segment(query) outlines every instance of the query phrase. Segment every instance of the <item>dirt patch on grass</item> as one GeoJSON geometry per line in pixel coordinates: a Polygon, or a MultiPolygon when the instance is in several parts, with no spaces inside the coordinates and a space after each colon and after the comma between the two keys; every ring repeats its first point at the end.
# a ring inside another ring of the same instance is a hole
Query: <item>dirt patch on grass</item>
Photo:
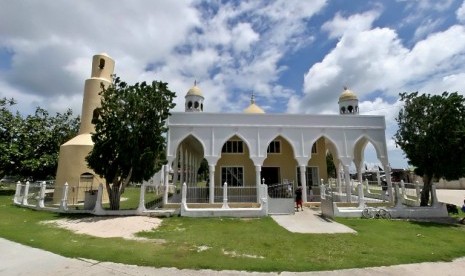
{"type": "Polygon", "coordinates": [[[44,222],[47,223],[54,224],[59,227],[67,229],[80,234],[85,234],[93,236],[105,238],[118,237],[129,239],[143,239],[145,238],[136,237],[134,233],[156,229],[160,225],[162,220],[158,218],[139,216],[129,216],[125,217],[89,217],[77,219],[63,219],[44,222]]]}

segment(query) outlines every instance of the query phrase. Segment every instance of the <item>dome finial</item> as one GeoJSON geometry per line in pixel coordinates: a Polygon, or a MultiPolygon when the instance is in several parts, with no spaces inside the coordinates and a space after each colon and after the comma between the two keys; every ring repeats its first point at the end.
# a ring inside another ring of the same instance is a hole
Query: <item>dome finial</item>
{"type": "Polygon", "coordinates": [[[252,92],[251,99],[251,104],[254,104],[255,102],[254,96],[254,92],[252,92]]]}
{"type": "Polygon", "coordinates": [[[348,88],[346,85],[344,86],[343,87],[344,90],[348,90],[348,88]]]}
{"type": "Polygon", "coordinates": [[[198,85],[197,84],[197,80],[194,80],[194,86],[198,85]]]}

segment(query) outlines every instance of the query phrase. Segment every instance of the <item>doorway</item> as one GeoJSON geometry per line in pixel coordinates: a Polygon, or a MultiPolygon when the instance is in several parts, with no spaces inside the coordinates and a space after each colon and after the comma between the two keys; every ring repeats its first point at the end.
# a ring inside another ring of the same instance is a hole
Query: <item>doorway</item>
{"type": "Polygon", "coordinates": [[[262,167],[261,172],[261,179],[265,178],[265,184],[270,185],[276,184],[280,183],[280,167],[262,167]]]}

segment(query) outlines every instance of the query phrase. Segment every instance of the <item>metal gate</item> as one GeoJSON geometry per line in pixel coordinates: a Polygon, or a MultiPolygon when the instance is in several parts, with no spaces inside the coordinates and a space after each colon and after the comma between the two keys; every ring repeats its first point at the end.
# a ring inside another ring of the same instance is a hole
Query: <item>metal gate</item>
{"type": "Polygon", "coordinates": [[[272,215],[275,214],[294,214],[295,210],[294,205],[294,189],[292,184],[277,184],[273,185],[268,185],[268,213],[272,215]]]}

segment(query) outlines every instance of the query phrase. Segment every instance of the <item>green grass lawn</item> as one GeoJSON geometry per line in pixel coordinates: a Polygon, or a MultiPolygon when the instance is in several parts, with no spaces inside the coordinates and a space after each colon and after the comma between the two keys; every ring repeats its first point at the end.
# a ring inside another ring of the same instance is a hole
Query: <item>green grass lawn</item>
{"type": "Polygon", "coordinates": [[[357,230],[357,234],[303,234],[291,233],[278,225],[270,217],[254,219],[212,218],[194,218],[175,217],[163,219],[163,223],[157,230],[141,233],[140,236],[147,237],[148,241],[135,241],[118,238],[99,238],[86,235],[80,235],[40,222],[66,217],[55,213],[40,212],[18,207],[12,205],[13,190],[0,190],[0,236],[4,238],[37,248],[41,248],[64,256],[87,258],[96,260],[148,266],[224,270],[224,269],[258,271],[296,271],[329,270],[346,268],[376,266],[429,261],[448,261],[461,256],[465,256],[465,227],[436,224],[391,220],[338,219],[337,221],[357,230]]]}

